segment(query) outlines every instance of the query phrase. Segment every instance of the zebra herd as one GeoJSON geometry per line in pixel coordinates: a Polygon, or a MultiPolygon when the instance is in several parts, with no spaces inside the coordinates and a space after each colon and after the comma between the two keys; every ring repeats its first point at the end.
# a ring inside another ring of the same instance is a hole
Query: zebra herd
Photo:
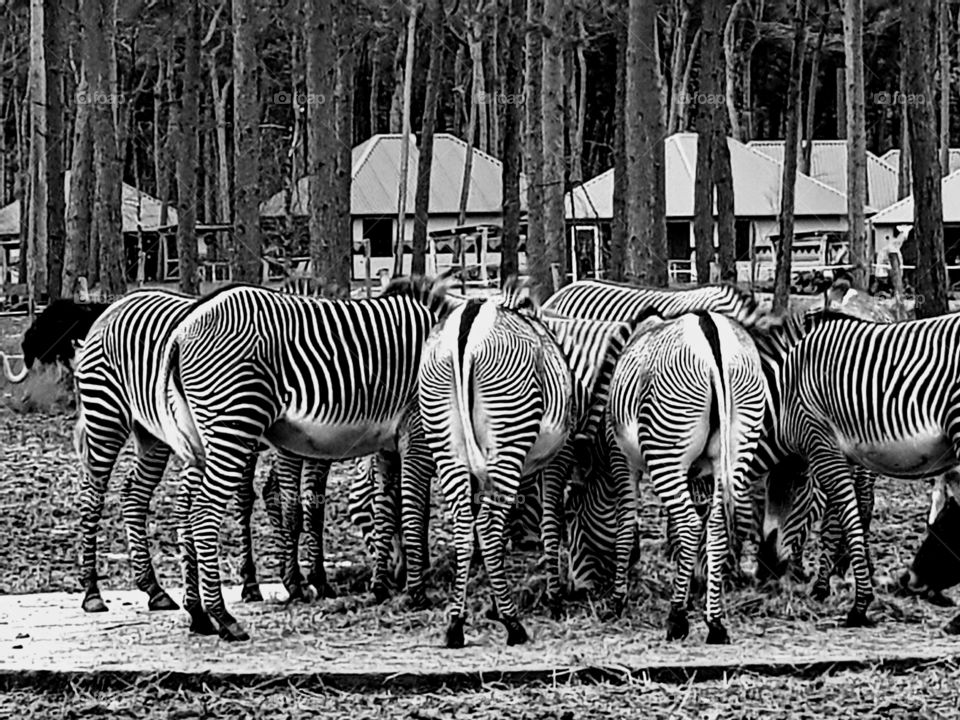
{"type": "Polygon", "coordinates": [[[644,473],[663,505],[678,556],[666,637],[685,638],[692,571],[705,536],[707,643],[730,642],[722,621],[722,574],[754,523],[754,488],[765,488],[760,558],[778,564],[800,552],[812,523],[823,514],[824,568],[848,554],[857,589],[848,625],[866,626],[872,593],[865,529],[870,523],[875,472],[907,479],[942,474],[950,491],[960,491],[956,467],[960,461],[960,316],[884,325],[828,311],[774,318],[760,314],[752,294],[728,284],[664,291],[589,280],[566,285],[541,305],[514,281],[493,297],[467,300],[448,291],[449,279],[394,278],[378,299],[332,300],[244,285],[232,285],[198,299],[163,290],[137,290],[110,305],[87,332],[73,369],[79,411],[74,440],[83,468],[80,501],[83,610],[105,611],[97,581],[97,533],[109,479],[122,447],[133,436],[136,465],[120,492],[135,581],[153,611],[178,608],[158,581],[150,557],[145,523],[150,499],[174,453],[185,463],[176,506],[191,632],[244,641],[249,636],[223,602],[218,563],[220,526],[230,500],[236,499],[242,516],[243,599],[259,599],[250,528],[255,462],[266,446],[278,451],[264,494],[269,516],[280,530],[283,582],[292,598],[330,594],[323,557],[323,503],[301,501],[323,495],[331,462],[374,454],[374,471],[351,488],[351,502],[374,558],[373,594],[381,602],[395,590],[398,536],[402,542],[409,602],[423,606],[431,482],[435,476],[452,518],[458,570],[445,644],[462,647],[469,571],[476,536],[500,619],[511,645],[528,640],[504,567],[505,539],[517,507],[543,509],[525,523],[538,523],[547,562],[547,602],[559,613],[565,555],[574,584],[612,587],[612,610],[622,612],[636,533],[638,482],[644,473]],[[301,576],[297,550],[302,529],[309,531],[315,552],[306,579],[301,576]],[[786,489],[776,469],[808,463],[809,478],[786,489]],[[577,492],[576,512],[568,524],[564,504],[577,492]],[[613,577],[603,578],[612,557],[613,577]]]}

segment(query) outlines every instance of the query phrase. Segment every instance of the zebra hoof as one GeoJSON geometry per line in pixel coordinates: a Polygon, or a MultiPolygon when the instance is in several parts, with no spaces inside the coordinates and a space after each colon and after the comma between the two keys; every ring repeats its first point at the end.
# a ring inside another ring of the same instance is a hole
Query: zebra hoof
{"type": "Polygon", "coordinates": [[[943,629],[946,634],[953,635],[960,635],[960,615],[957,615],[946,624],[943,629]]]}
{"type": "Polygon", "coordinates": [[[565,611],[563,601],[558,593],[547,598],[547,606],[552,620],[559,621],[563,619],[565,615],[565,611]]]}
{"type": "Polygon", "coordinates": [[[241,595],[241,601],[245,603],[258,602],[263,602],[263,597],[258,584],[254,584],[252,585],[244,586],[241,595]]]}
{"type": "Polygon", "coordinates": [[[708,622],[708,632],[706,644],[715,645],[723,645],[730,644],[730,638],[728,632],[721,621],[708,622]]]}
{"type": "Polygon", "coordinates": [[[529,635],[520,621],[515,615],[511,617],[504,617],[500,619],[507,631],[507,646],[513,646],[527,643],[529,640],[529,635]]]}
{"type": "Polygon", "coordinates": [[[671,641],[685,639],[689,633],[689,622],[685,610],[673,607],[670,612],[667,619],[667,629],[666,640],[671,641]]]}
{"type": "Polygon", "coordinates": [[[465,643],[464,638],[464,625],[465,619],[461,616],[454,616],[450,621],[446,631],[446,648],[457,649],[463,648],[465,643]]]}
{"type": "Polygon", "coordinates": [[[416,588],[408,591],[407,599],[405,604],[407,609],[413,611],[421,611],[430,608],[431,604],[423,588],[416,588]]]}
{"type": "Polygon", "coordinates": [[[96,594],[87,595],[82,602],[82,608],[85,612],[90,613],[107,612],[109,609],[98,593],[96,594]]]}
{"type": "Polygon", "coordinates": [[[826,583],[816,582],[811,591],[811,597],[818,602],[823,602],[830,596],[830,589],[829,582],[826,583]]]}
{"type": "Polygon", "coordinates": [[[383,582],[375,582],[371,589],[376,604],[382,604],[391,598],[391,592],[383,582]]]}
{"type": "Polygon", "coordinates": [[[245,631],[237,621],[232,623],[221,625],[219,629],[219,637],[228,642],[233,642],[248,641],[250,638],[249,634],[245,631]]]}
{"type": "Polygon", "coordinates": [[[849,628],[869,628],[874,627],[878,624],[876,621],[868,617],[865,610],[852,609],[848,614],[844,625],[849,628]]]}
{"type": "Polygon", "coordinates": [[[148,609],[151,611],[173,611],[179,609],[179,606],[165,591],[161,590],[148,599],[148,609]]]}
{"type": "Polygon", "coordinates": [[[191,618],[191,621],[189,629],[191,633],[206,636],[211,636],[217,634],[217,630],[209,616],[199,605],[193,608],[187,608],[191,618]]]}

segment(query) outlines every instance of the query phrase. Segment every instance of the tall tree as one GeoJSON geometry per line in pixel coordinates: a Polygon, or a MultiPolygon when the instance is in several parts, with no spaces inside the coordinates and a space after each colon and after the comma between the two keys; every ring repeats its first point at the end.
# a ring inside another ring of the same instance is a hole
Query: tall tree
{"type": "Polygon", "coordinates": [[[739,73],[738,60],[741,56],[737,51],[737,22],[741,11],[747,4],[749,0],[735,0],[725,23],[723,44],[724,50],[725,88],[726,104],[732,136],[736,139],[742,141],[746,138],[741,109],[738,102],[737,83],[739,73]]]}
{"type": "MultiPolygon", "coordinates": [[[[254,0],[232,0],[233,60],[234,190],[235,222],[234,227],[233,279],[241,282],[260,283],[262,272],[261,257],[262,251],[259,221],[260,153],[260,104],[257,73],[258,62],[256,22],[257,10],[254,0]]],[[[320,6],[322,2],[308,2],[309,7],[320,6]]],[[[329,124],[323,129],[328,131],[329,124]]]]}
{"type": "Polygon", "coordinates": [[[672,134],[681,130],[680,123],[683,105],[690,103],[687,94],[687,87],[684,83],[684,69],[688,55],[694,55],[695,47],[687,41],[691,16],[691,3],[687,0],[683,0],[682,5],[679,9],[679,18],[674,22],[673,37],[670,61],[671,75],[671,80],[667,126],[667,133],[672,134]]]}
{"type": "Polygon", "coordinates": [[[522,151],[521,130],[521,109],[520,100],[522,92],[524,0],[510,0],[503,7],[501,18],[503,25],[502,37],[506,45],[504,76],[506,100],[503,116],[503,138],[502,195],[503,233],[501,243],[501,257],[500,276],[502,284],[509,276],[518,274],[518,254],[521,206],[520,197],[520,163],[522,151]]]}
{"type": "MultiPolygon", "coordinates": [[[[398,211],[397,228],[394,249],[394,275],[403,274],[403,257],[405,250],[405,235],[410,146],[412,93],[417,19],[420,9],[419,0],[411,0],[408,10],[407,22],[406,51],[403,76],[402,135],[398,203],[398,211]]],[[[461,217],[463,214],[463,202],[461,202],[461,217]]],[[[468,144],[473,142],[470,138],[468,144]]]]}
{"type": "Polygon", "coordinates": [[[543,156],[541,103],[543,34],[541,28],[543,0],[527,0],[527,27],[524,74],[525,78],[526,127],[525,165],[528,184],[528,211],[526,245],[526,256],[528,273],[534,285],[545,290],[552,284],[551,272],[546,255],[544,228],[543,187],[543,156]]]}
{"type": "Polygon", "coordinates": [[[666,251],[664,125],[658,68],[659,58],[656,52],[657,4],[656,0],[629,0],[629,17],[627,33],[625,90],[626,208],[626,245],[625,272],[627,279],[642,285],[667,286],[667,255],[666,251]]]}
{"type": "MultiPolygon", "coordinates": [[[[65,248],[62,287],[65,294],[73,294],[77,289],[77,278],[88,276],[91,224],[91,210],[93,202],[93,139],[91,126],[92,102],[77,102],[74,126],[72,147],[69,202],[66,213],[66,244],[65,248]]],[[[89,88],[84,78],[77,88],[77,99],[88,96],[89,88]]],[[[81,77],[85,77],[85,71],[81,71],[81,77]]]]}
{"type": "Polygon", "coordinates": [[[334,28],[338,46],[337,53],[335,95],[335,132],[336,142],[335,165],[335,177],[333,185],[333,233],[331,241],[331,262],[328,275],[342,297],[349,297],[353,267],[353,249],[351,205],[352,156],[354,119],[353,106],[354,99],[355,37],[354,33],[356,5],[355,0],[340,0],[334,14],[334,28]]]}
{"type": "Polygon", "coordinates": [[[854,288],[861,290],[866,289],[869,277],[864,207],[866,203],[867,180],[866,159],[866,128],[863,57],[863,0],[844,0],[843,18],[846,77],[847,81],[846,104],[847,130],[847,205],[849,245],[854,288]]]}
{"type": "Polygon", "coordinates": [[[411,269],[411,274],[424,274],[426,267],[427,231],[435,128],[444,46],[445,16],[441,0],[427,0],[425,18],[429,31],[429,54],[421,132],[415,204],[415,215],[412,245],[413,254],[411,269]]]}
{"type": "Polygon", "coordinates": [[[940,85],[939,91],[940,99],[940,157],[941,173],[945,176],[950,173],[950,99],[951,75],[951,55],[950,40],[951,30],[950,7],[952,3],[947,0],[940,0],[938,19],[939,75],[940,85]]]}
{"type": "MultiPolygon", "coordinates": [[[[626,22],[614,22],[616,46],[616,72],[613,126],[613,169],[614,183],[612,203],[613,217],[611,224],[610,252],[607,273],[608,278],[615,281],[624,281],[627,228],[626,217],[627,168],[625,142],[626,126],[625,70],[626,62],[627,31],[626,22]]],[[[612,6],[613,15],[620,17],[627,11],[627,0],[614,0],[612,6]]]]}
{"type": "Polygon", "coordinates": [[[694,202],[694,226],[697,281],[701,284],[710,282],[710,270],[714,257],[714,159],[717,136],[715,129],[717,122],[715,116],[720,108],[715,101],[721,91],[721,38],[724,2],[717,0],[703,5],[702,40],[702,66],[698,96],[706,101],[698,106],[697,121],[698,134],[694,202]]]}
{"type": "Polygon", "coordinates": [[[912,193],[912,177],[909,122],[907,104],[905,100],[909,86],[908,71],[906,64],[906,45],[903,32],[901,31],[899,81],[899,91],[901,100],[898,104],[900,131],[898,179],[898,199],[903,199],[912,193]]]}
{"type": "Polygon", "coordinates": [[[47,142],[47,94],[44,49],[44,3],[40,0],[30,0],[29,84],[30,130],[27,281],[28,290],[33,301],[40,301],[42,293],[46,290],[47,252],[47,163],[48,159],[47,142]]]}
{"type": "Polygon", "coordinates": [[[334,225],[334,210],[332,202],[336,159],[334,84],[335,45],[332,15],[333,9],[330,0],[303,0],[306,41],[307,137],[308,198],[310,249],[313,277],[324,286],[330,282],[330,269],[333,261],[331,245],[334,225]]]}
{"type": "Polygon", "coordinates": [[[792,266],[792,248],[794,233],[795,188],[796,184],[801,86],[806,33],[807,11],[807,0],[796,0],[786,112],[786,129],[779,223],[780,240],[777,247],[773,307],[774,313],[782,314],[788,312],[792,266]]]}
{"type": "Polygon", "coordinates": [[[46,180],[47,192],[47,255],[46,292],[51,301],[61,296],[63,266],[65,247],[64,144],[63,99],[66,46],[63,29],[65,12],[60,2],[45,3],[44,12],[44,54],[46,78],[46,120],[47,142],[46,180]]]}
{"type": "MultiPolygon", "coordinates": [[[[910,102],[907,109],[909,125],[911,161],[913,173],[914,220],[913,234],[917,241],[917,259],[916,280],[917,298],[915,312],[917,318],[937,316],[948,312],[943,231],[943,215],[939,145],[933,106],[928,102],[910,102]]],[[[934,98],[933,78],[936,72],[937,60],[935,52],[938,29],[938,0],[917,0],[903,5],[901,11],[901,25],[905,47],[908,97],[934,98]]]]}
{"type": "Polygon", "coordinates": [[[196,230],[198,197],[197,186],[197,173],[199,161],[199,126],[200,36],[200,4],[188,0],[183,8],[186,18],[181,98],[179,113],[179,144],[176,162],[178,185],[177,227],[179,282],[180,291],[187,294],[200,294],[198,246],[196,230]]]}
{"type": "Polygon", "coordinates": [[[802,135],[803,139],[801,155],[799,163],[800,172],[806,175],[810,175],[812,158],[814,127],[817,106],[816,102],[819,85],[820,63],[829,22],[830,12],[830,6],[828,2],[824,2],[824,7],[820,17],[820,24],[816,43],[810,65],[810,74],[807,95],[805,126],[802,135]]]}
{"type": "Polygon", "coordinates": [[[92,111],[93,155],[95,170],[94,212],[99,263],[100,291],[106,296],[122,294],[126,291],[126,281],[123,269],[123,248],[121,202],[121,181],[117,126],[116,54],[113,50],[116,31],[116,0],[80,0],[80,15],[83,21],[84,50],[84,67],[88,86],[94,103],[92,111]]]}
{"type": "Polygon", "coordinates": [[[566,242],[564,200],[564,119],[563,0],[544,0],[542,22],[544,30],[542,70],[542,105],[541,109],[543,145],[543,220],[547,261],[551,267],[551,283],[547,286],[551,291],[556,290],[552,268],[556,268],[561,285],[566,279],[566,242]]]}

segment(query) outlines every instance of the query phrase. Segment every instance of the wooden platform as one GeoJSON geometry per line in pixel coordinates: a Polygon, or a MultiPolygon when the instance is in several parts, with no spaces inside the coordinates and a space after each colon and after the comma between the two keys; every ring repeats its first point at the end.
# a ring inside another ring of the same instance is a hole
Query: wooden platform
{"type": "Polygon", "coordinates": [[[749,630],[751,623],[731,628],[735,644],[723,647],[703,646],[703,629],[695,624],[690,639],[675,645],[661,641],[659,628],[627,636],[613,624],[606,636],[579,636],[576,620],[557,623],[537,615],[526,622],[534,641],[519,648],[506,648],[501,626],[478,618],[468,624],[466,649],[455,651],[440,647],[443,614],[439,610],[419,613],[384,613],[377,619],[337,601],[287,607],[278,603],[284,592],[277,586],[266,586],[267,602],[240,605],[238,588],[228,589],[226,599],[252,635],[251,642],[234,644],[188,634],[185,612],[149,613],[141,593],[105,592],[110,612],[92,615],[81,612],[79,594],[56,593],[0,596],[0,688],[77,685],[107,687],[146,682],[184,686],[229,684],[254,685],[279,682],[339,689],[384,688],[427,691],[444,686],[463,688],[495,683],[646,680],[672,682],[721,678],[740,673],[812,676],[836,670],[879,666],[899,670],[960,659],[960,639],[949,637],[931,623],[906,624],[888,623],[875,629],[857,631],[834,627],[833,620],[811,634],[789,623],[765,631],[749,630]]]}

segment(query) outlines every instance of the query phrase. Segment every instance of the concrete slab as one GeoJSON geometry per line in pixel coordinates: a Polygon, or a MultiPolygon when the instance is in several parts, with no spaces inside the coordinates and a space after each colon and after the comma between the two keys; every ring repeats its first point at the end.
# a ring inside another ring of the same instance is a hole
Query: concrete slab
{"type": "Polygon", "coordinates": [[[0,596],[0,688],[78,683],[111,686],[146,681],[179,685],[254,684],[281,682],[346,689],[395,687],[427,690],[442,687],[470,687],[492,682],[518,683],[641,679],[676,682],[717,678],[745,672],[775,675],[814,675],[833,670],[879,666],[900,669],[933,663],[952,662],[960,656],[960,640],[947,636],[932,622],[888,624],[869,630],[850,630],[823,623],[812,633],[808,622],[759,629],[749,618],[730,627],[735,643],[727,647],[704,646],[702,629],[694,626],[691,638],[675,645],[661,641],[661,628],[626,633],[614,623],[601,635],[580,630],[575,619],[557,623],[536,615],[524,620],[534,640],[523,647],[506,648],[500,624],[474,618],[467,625],[467,648],[452,651],[440,646],[444,621],[441,611],[376,613],[335,601],[287,607],[278,603],[285,596],[281,586],[268,585],[265,603],[240,604],[238,588],[225,588],[225,599],[252,635],[251,642],[234,644],[188,634],[185,612],[150,613],[139,592],[104,592],[111,612],[87,615],[80,609],[80,594],[56,593],[0,596]]]}

